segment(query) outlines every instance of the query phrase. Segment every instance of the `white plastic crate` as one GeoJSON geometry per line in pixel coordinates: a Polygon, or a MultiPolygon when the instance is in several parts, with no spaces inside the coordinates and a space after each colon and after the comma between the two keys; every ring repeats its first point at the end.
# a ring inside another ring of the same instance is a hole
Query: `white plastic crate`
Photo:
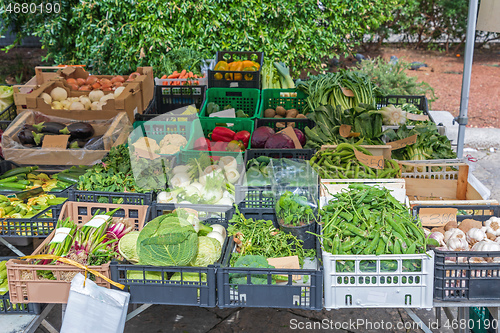
{"type": "MultiPolygon", "coordinates": [[[[457,159],[442,159],[440,160],[407,161],[400,161],[398,162],[406,167],[402,172],[402,178],[408,178],[433,179],[459,179],[459,171],[461,167],[469,167],[463,160],[457,159]]],[[[467,169],[466,173],[468,173],[467,169]]]]}
{"type": "Polygon", "coordinates": [[[426,254],[404,255],[333,255],[324,251],[322,255],[324,267],[324,307],[328,309],[351,308],[424,308],[429,309],[433,307],[434,259],[434,252],[430,251],[426,254]],[[418,267],[420,262],[420,268],[410,272],[409,266],[418,267]]]}

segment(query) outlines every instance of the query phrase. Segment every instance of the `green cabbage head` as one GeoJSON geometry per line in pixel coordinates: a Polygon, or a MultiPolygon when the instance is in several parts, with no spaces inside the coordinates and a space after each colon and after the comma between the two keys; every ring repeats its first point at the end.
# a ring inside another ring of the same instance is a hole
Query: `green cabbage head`
{"type": "Polygon", "coordinates": [[[139,264],[143,265],[164,266],[184,266],[189,264],[196,257],[198,250],[198,236],[191,224],[187,220],[170,215],[162,215],[147,223],[141,231],[137,240],[137,252],[139,259],[139,264]]]}
{"type": "Polygon", "coordinates": [[[205,267],[212,264],[218,260],[221,254],[222,249],[219,241],[213,238],[208,237],[204,236],[200,236],[198,239],[199,243],[198,244],[198,253],[196,257],[191,264],[192,266],[205,267]]]}

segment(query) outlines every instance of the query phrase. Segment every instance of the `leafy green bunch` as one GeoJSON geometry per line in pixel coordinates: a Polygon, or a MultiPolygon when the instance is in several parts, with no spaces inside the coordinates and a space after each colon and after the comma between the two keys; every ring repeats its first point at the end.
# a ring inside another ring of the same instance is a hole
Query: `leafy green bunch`
{"type": "Polygon", "coordinates": [[[276,204],[275,211],[276,209],[276,215],[281,224],[292,226],[300,226],[307,225],[311,223],[317,222],[317,218],[313,209],[305,196],[296,195],[289,191],[285,191],[280,197],[276,204]]]}

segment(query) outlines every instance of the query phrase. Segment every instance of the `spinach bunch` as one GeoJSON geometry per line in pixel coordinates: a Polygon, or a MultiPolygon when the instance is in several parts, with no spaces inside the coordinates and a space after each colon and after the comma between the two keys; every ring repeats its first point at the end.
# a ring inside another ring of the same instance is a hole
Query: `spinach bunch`
{"type": "Polygon", "coordinates": [[[295,226],[302,226],[317,222],[317,220],[313,205],[309,202],[306,196],[296,195],[289,191],[284,192],[276,203],[275,209],[278,220],[282,225],[295,226]]]}

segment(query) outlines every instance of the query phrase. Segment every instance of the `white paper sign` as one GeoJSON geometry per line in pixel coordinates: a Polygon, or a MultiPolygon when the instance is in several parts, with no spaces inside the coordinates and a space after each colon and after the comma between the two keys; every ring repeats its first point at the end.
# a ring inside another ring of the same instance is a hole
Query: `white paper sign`
{"type": "Polygon", "coordinates": [[[500,32],[500,22],[499,18],[500,12],[500,2],[495,0],[481,0],[481,3],[479,7],[479,14],[477,20],[476,30],[486,31],[493,32],[500,32]]]}
{"type": "Polygon", "coordinates": [[[57,228],[55,234],[53,238],[50,242],[49,244],[52,243],[59,243],[63,242],[68,235],[71,230],[72,229],[67,227],[63,227],[61,228],[57,228]]]}
{"type": "Polygon", "coordinates": [[[95,215],[91,220],[87,222],[84,226],[98,228],[110,218],[110,216],[106,215],[95,215]]]}

